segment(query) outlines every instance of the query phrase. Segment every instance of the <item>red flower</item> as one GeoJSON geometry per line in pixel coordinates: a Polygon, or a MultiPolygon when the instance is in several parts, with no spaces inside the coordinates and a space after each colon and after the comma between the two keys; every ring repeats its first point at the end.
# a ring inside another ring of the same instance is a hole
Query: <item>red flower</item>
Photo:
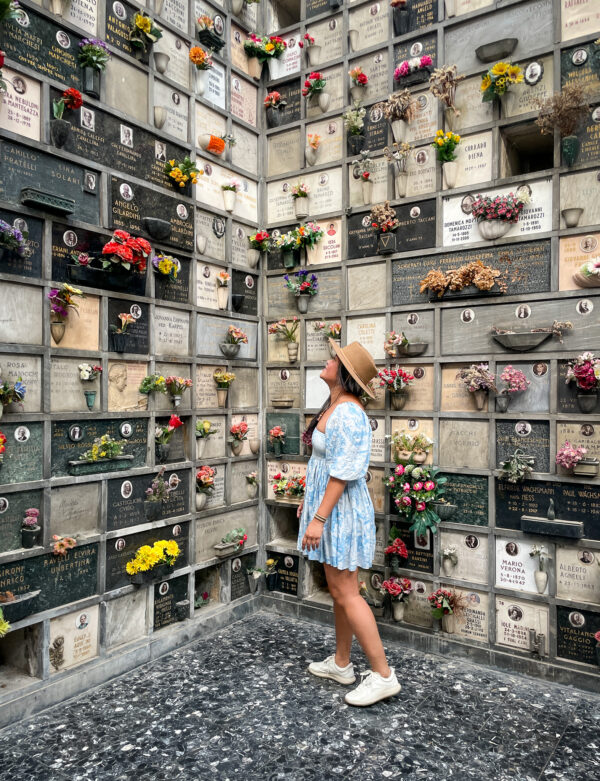
{"type": "Polygon", "coordinates": [[[303,48],[304,45],[302,41],[299,41],[298,44],[300,48],[303,48]]]}
{"type": "Polygon", "coordinates": [[[0,67],[1,69],[4,65],[5,61],[5,54],[1,49],[0,52],[0,67]]]}
{"type": "Polygon", "coordinates": [[[150,255],[151,251],[152,251],[150,243],[144,238],[138,237],[137,239],[137,243],[141,249],[142,252],[146,257],[150,255]]]}
{"type": "Polygon", "coordinates": [[[103,247],[102,254],[116,254],[121,247],[121,245],[114,241],[110,241],[103,247]]]}
{"type": "Polygon", "coordinates": [[[311,72],[309,76],[309,79],[312,80],[318,80],[322,79],[322,74],[319,72],[311,72]]]}
{"type": "Polygon", "coordinates": [[[115,230],[113,233],[113,240],[126,242],[126,241],[130,239],[130,234],[125,231],[121,230],[115,230]]]}
{"type": "Polygon", "coordinates": [[[83,104],[83,100],[80,92],[73,88],[67,88],[63,93],[62,97],[65,103],[65,107],[74,110],[80,108],[83,104]]]}
{"type": "Polygon", "coordinates": [[[368,82],[368,78],[366,74],[362,73],[360,73],[357,78],[358,84],[362,85],[366,85],[368,82]]]}
{"type": "Polygon", "coordinates": [[[176,429],[182,426],[183,424],[180,418],[176,415],[171,415],[168,425],[171,429],[176,429]]]}
{"type": "Polygon", "coordinates": [[[115,254],[127,262],[133,260],[133,255],[132,251],[129,246],[125,245],[117,245],[117,249],[115,250],[115,254]]]}

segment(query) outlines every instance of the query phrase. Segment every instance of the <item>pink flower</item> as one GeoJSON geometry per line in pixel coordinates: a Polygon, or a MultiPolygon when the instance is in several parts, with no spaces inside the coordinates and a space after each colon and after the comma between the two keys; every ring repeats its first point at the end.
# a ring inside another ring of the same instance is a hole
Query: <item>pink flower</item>
{"type": "Polygon", "coordinates": [[[407,482],[408,483],[404,483],[403,488],[404,492],[409,492],[411,489],[411,487],[409,483],[407,482]]]}
{"type": "Polygon", "coordinates": [[[423,488],[423,483],[419,481],[415,483],[413,487],[415,491],[421,491],[423,488]]]}
{"type": "Polygon", "coordinates": [[[404,466],[402,465],[398,465],[397,467],[396,465],[395,473],[396,475],[401,476],[404,474],[405,470],[404,466]]]}
{"type": "Polygon", "coordinates": [[[426,491],[430,491],[434,490],[436,486],[434,482],[430,480],[425,482],[424,487],[426,491]]]}
{"type": "Polygon", "coordinates": [[[398,498],[395,499],[395,504],[398,506],[400,503],[400,499],[398,498]]]}
{"type": "Polygon", "coordinates": [[[421,501],[420,501],[416,503],[416,510],[419,512],[424,511],[426,506],[425,502],[421,501]]]}
{"type": "Polygon", "coordinates": [[[405,506],[411,506],[412,500],[407,496],[403,496],[401,499],[401,503],[405,506]]]}
{"type": "Polygon", "coordinates": [[[388,479],[388,481],[391,485],[392,484],[396,481],[395,480],[394,476],[390,476],[388,479]]]}
{"type": "Polygon", "coordinates": [[[421,57],[420,62],[420,67],[425,67],[431,65],[432,65],[432,59],[429,55],[425,55],[421,57]]]}

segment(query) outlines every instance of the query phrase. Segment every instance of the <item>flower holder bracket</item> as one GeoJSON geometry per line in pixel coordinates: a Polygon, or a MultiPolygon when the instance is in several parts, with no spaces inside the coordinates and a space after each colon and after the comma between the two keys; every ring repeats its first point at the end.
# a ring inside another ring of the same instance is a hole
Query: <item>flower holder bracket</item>
{"type": "Polygon", "coordinates": [[[72,460],[68,462],[68,469],[70,474],[74,476],[92,474],[102,472],[110,472],[126,470],[131,467],[134,455],[121,455],[111,459],[103,459],[95,462],[91,462],[72,460]]]}

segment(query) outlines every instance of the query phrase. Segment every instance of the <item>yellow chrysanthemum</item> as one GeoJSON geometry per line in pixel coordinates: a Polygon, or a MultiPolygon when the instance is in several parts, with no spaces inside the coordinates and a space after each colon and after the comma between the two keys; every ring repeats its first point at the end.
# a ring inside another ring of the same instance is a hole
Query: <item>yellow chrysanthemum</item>
{"type": "Polygon", "coordinates": [[[271,43],[267,43],[265,46],[265,50],[267,51],[271,51],[275,48],[273,44],[271,43]]]}
{"type": "Polygon", "coordinates": [[[454,134],[453,137],[453,141],[456,143],[460,142],[461,138],[460,135],[454,134]]]}
{"type": "Polygon", "coordinates": [[[437,137],[436,142],[438,146],[442,146],[444,144],[444,140],[442,138],[438,138],[437,137]]]}
{"type": "Polygon", "coordinates": [[[444,135],[444,131],[441,129],[439,129],[436,134],[436,136],[442,136],[444,135]]]}
{"type": "Polygon", "coordinates": [[[493,75],[500,76],[504,75],[510,67],[508,63],[501,62],[497,63],[491,68],[491,72],[493,75]]]}
{"type": "Polygon", "coordinates": [[[135,21],[136,26],[141,30],[146,33],[150,32],[152,28],[152,23],[150,18],[142,16],[141,14],[137,14],[135,21]]]}
{"type": "Polygon", "coordinates": [[[491,83],[491,77],[487,74],[485,74],[482,78],[481,88],[481,92],[486,90],[490,87],[491,83]]]}

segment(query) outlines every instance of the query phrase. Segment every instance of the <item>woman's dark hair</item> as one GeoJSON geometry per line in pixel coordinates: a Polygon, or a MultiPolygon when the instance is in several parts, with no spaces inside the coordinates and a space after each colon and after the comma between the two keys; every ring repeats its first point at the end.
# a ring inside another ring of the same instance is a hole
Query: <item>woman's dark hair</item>
{"type": "MultiPolygon", "coordinates": [[[[348,371],[342,362],[338,358],[338,369],[337,380],[343,391],[360,399],[361,395],[365,392],[348,371]]],[[[302,439],[305,444],[311,444],[312,440],[312,434],[317,425],[319,420],[322,415],[331,405],[331,396],[329,396],[317,414],[314,416],[306,430],[302,435],[302,439]]]]}

